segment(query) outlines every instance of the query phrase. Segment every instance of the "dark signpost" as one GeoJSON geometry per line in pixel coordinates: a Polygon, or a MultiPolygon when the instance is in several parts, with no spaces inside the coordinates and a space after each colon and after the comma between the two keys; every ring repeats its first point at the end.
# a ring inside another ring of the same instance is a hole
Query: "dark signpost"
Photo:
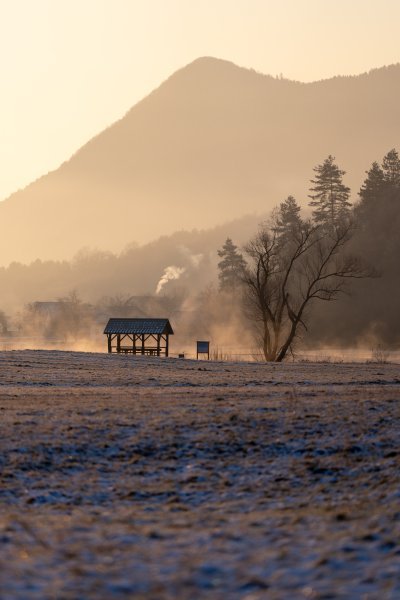
{"type": "Polygon", "coordinates": [[[208,341],[197,341],[197,359],[198,359],[200,354],[207,354],[207,358],[209,361],[209,346],[210,342],[208,341]]]}

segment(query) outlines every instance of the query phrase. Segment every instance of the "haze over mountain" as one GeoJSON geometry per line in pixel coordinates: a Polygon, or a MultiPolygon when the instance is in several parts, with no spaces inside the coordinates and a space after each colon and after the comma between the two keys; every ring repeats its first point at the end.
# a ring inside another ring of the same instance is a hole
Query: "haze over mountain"
{"type": "Polygon", "coordinates": [[[175,73],[155,91],[135,106],[120,120],[91,140],[57,170],[48,174],[0,203],[2,234],[0,241],[0,262],[4,264],[14,260],[27,262],[37,258],[71,258],[82,246],[117,251],[132,241],[142,243],[181,229],[207,228],[250,213],[265,213],[289,194],[294,194],[304,205],[313,167],[331,153],[346,172],[345,182],[352,188],[354,200],[367,168],[398,143],[400,138],[400,106],[397,99],[400,86],[400,65],[385,67],[357,77],[342,77],[306,84],[266,76],[214,58],[201,58],[175,73]]]}

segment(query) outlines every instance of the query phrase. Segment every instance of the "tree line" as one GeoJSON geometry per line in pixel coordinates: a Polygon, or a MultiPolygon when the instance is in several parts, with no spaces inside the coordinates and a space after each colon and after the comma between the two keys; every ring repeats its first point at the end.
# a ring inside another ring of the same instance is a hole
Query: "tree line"
{"type": "Polygon", "coordinates": [[[340,295],[349,291],[349,283],[359,280],[378,277],[380,265],[373,260],[365,260],[360,239],[371,231],[371,225],[378,210],[387,210],[390,203],[399,211],[400,191],[400,160],[396,149],[391,149],[384,158],[382,164],[373,163],[359,192],[359,200],[354,206],[350,201],[350,189],[343,182],[344,171],[340,169],[331,155],[315,167],[308,197],[311,216],[303,218],[301,209],[295,198],[290,196],[283,201],[272,214],[269,220],[261,224],[257,233],[244,247],[242,254],[229,237],[218,253],[221,259],[218,264],[220,290],[237,296],[239,291],[244,313],[253,323],[266,361],[282,361],[291,349],[300,331],[307,331],[315,309],[315,304],[334,301],[340,295]],[[353,241],[358,235],[358,247],[353,241]]]}

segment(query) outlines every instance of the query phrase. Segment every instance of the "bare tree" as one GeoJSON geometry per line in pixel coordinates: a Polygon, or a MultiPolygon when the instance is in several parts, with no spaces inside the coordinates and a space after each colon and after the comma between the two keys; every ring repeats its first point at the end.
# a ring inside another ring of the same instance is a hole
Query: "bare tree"
{"type": "Polygon", "coordinates": [[[102,298],[100,302],[100,306],[109,314],[113,316],[124,317],[130,317],[134,314],[137,314],[139,312],[139,308],[137,306],[137,299],[133,296],[128,295],[124,294],[116,294],[115,296],[102,298]]]}
{"type": "Polygon", "coordinates": [[[310,307],[315,300],[331,301],[346,290],[346,281],[371,275],[370,271],[355,257],[345,253],[345,248],[352,236],[355,227],[349,219],[339,224],[329,226],[312,223],[311,221],[300,221],[299,226],[286,231],[283,238],[274,224],[263,225],[256,236],[247,244],[244,250],[248,258],[248,265],[244,272],[245,292],[245,304],[247,315],[256,322],[262,341],[262,348],[266,361],[282,361],[293,343],[301,327],[307,330],[310,307]]]}

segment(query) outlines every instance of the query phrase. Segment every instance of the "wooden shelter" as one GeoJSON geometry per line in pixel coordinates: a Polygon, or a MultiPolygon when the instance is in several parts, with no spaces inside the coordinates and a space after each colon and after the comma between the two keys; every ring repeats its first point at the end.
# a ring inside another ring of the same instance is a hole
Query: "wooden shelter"
{"type": "Polygon", "coordinates": [[[169,352],[169,335],[173,335],[173,330],[168,319],[162,318],[110,318],[103,333],[107,335],[108,345],[108,352],[127,353],[143,355],[160,356],[168,356],[169,352]]]}

